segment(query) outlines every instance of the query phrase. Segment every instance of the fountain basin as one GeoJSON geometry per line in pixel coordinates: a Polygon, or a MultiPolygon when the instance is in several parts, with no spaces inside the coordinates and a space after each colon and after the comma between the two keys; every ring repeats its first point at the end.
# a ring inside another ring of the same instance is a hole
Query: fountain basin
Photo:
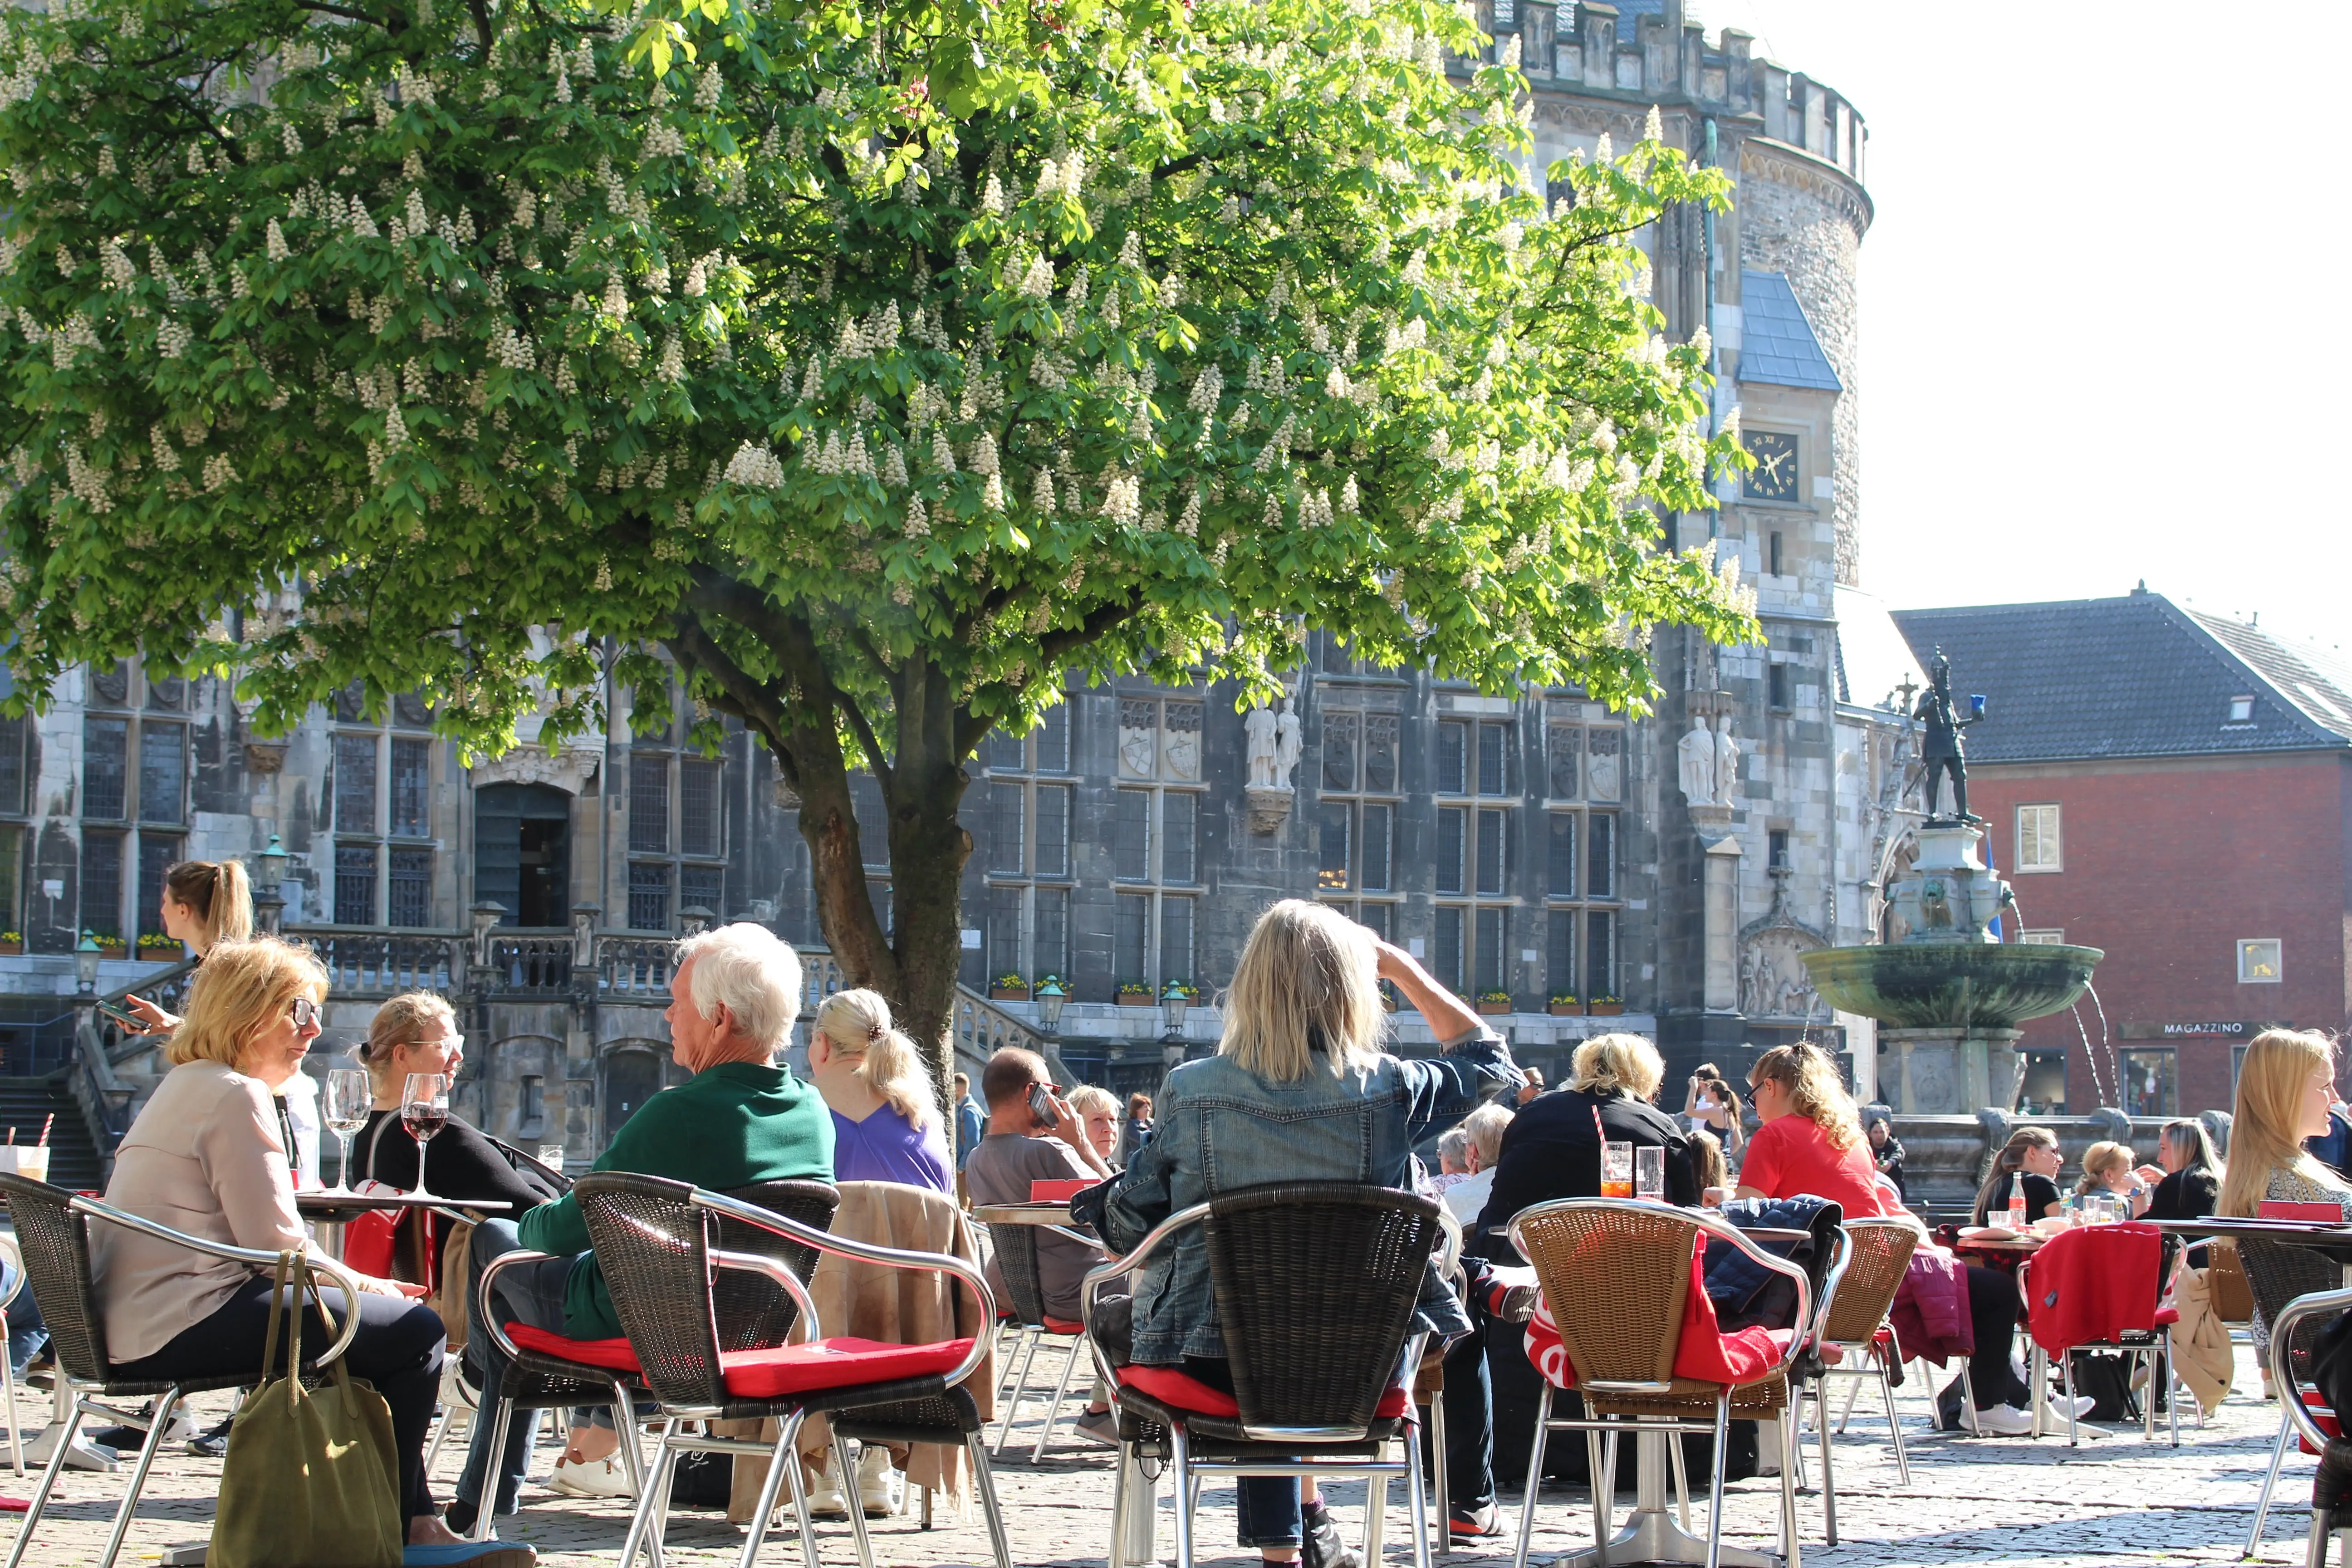
{"type": "Polygon", "coordinates": [[[1816,992],[1834,1008],[1873,1018],[1895,1028],[2013,1030],[2023,1021],[2060,1011],[2074,1004],[2086,989],[2104,950],[2065,944],[1898,943],[1821,949],[1802,956],[1816,992]]]}

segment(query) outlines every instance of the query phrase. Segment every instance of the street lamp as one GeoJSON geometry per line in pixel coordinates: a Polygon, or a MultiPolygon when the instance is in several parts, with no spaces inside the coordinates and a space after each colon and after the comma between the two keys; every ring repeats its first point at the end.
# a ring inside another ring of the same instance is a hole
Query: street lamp
{"type": "Polygon", "coordinates": [[[86,994],[93,993],[98,976],[100,959],[100,950],[95,941],[93,931],[85,930],[75,950],[75,968],[79,993],[86,994]]]}
{"type": "Polygon", "coordinates": [[[1163,990],[1160,1000],[1171,1037],[1181,1037],[1189,1005],[1190,998],[1178,983],[1171,980],[1163,990]]]}
{"type": "Polygon", "coordinates": [[[256,858],[258,887],[253,894],[260,927],[266,931],[276,933],[281,925],[284,902],[282,889],[289,857],[278,836],[273,833],[265,850],[256,858]]]}
{"type": "Polygon", "coordinates": [[[1039,1005],[1044,1027],[1048,1035],[1056,1035],[1066,999],[1066,993],[1056,978],[1049,975],[1035,990],[1034,996],[1039,1005]]]}

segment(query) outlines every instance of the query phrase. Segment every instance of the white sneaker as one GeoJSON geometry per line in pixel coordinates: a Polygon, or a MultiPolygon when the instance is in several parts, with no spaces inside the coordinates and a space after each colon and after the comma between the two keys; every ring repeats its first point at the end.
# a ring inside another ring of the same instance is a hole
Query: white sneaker
{"type": "MultiPolygon", "coordinates": [[[[2073,1402],[2073,1414],[2075,1420],[2080,1421],[2089,1417],[2096,1404],[2095,1398],[2086,1395],[2076,1395],[2073,1402]]],[[[2063,1418],[2067,1413],[2067,1402],[2065,1396],[2062,1394],[2053,1396],[2051,1403],[2053,1409],[2063,1418]]]]}
{"type": "Polygon", "coordinates": [[[633,1498],[636,1495],[626,1468],[615,1454],[574,1465],[567,1457],[559,1458],[546,1484],[551,1489],[570,1496],[587,1498],[633,1498]]]}
{"type": "Polygon", "coordinates": [[[809,1510],[813,1518],[846,1520],[848,1516],[846,1500],[839,1484],[830,1474],[812,1477],[803,1472],[806,1489],[809,1510]]]}
{"type": "Polygon", "coordinates": [[[895,1517],[903,1504],[904,1476],[891,1466],[888,1447],[878,1444],[863,1444],[859,1460],[858,1489],[861,1504],[867,1519],[895,1517]]]}
{"type": "Polygon", "coordinates": [[[1975,1419],[1979,1431],[1996,1435],[2017,1436],[2030,1435],[2032,1430],[2032,1418],[2029,1413],[2013,1405],[2001,1405],[1975,1411],[1975,1419]]]}

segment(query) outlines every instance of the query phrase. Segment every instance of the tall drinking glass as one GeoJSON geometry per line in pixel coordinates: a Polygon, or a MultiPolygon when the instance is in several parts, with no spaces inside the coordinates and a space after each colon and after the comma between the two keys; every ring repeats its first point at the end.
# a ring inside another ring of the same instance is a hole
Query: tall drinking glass
{"type": "Polygon", "coordinates": [[[1605,1198],[1632,1198],[1634,1194],[1634,1147],[1630,1142],[1606,1142],[1601,1145],[1601,1195],[1605,1198]]]}
{"type": "Polygon", "coordinates": [[[403,1121],[418,1146],[418,1179],[413,1196],[424,1199],[432,1195],[427,1193],[425,1176],[426,1150],[430,1141],[447,1123],[450,1080],[448,1074],[414,1073],[407,1076],[402,1104],[403,1121]]]}
{"type": "Polygon", "coordinates": [[[340,1146],[337,1181],[332,1192],[349,1193],[348,1161],[352,1138],[365,1124],[372,1110],[373,1090],[368,1073],[356,1069],[336,1069],[328,1073],[321,1100],[321,1115],[328,1128],[337,1136],[340,1146]]]}
{"type": "Polygon", "coordinates": [[[1642,1199],[1661,1202],[1665,1200],[1664,1152],[1663,1147],[1641,1146],[1634,1150],[1634,1195],[1642,1199]]]}

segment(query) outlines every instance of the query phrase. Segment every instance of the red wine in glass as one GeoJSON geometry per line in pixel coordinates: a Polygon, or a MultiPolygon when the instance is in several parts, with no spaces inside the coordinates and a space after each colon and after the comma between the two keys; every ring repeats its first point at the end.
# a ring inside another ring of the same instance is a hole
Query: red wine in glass
{"type": "Polygon", "coordinates": [[[407,1076],[402,1104],[402,1120],[418,1147],[418,1181],[412,1196],[429,1197],[425,1183],[425,1160],[428,1142],[446,1125],[449,1118],[449,1076],[445,1074],[415,1073],[407,1076]]]}

